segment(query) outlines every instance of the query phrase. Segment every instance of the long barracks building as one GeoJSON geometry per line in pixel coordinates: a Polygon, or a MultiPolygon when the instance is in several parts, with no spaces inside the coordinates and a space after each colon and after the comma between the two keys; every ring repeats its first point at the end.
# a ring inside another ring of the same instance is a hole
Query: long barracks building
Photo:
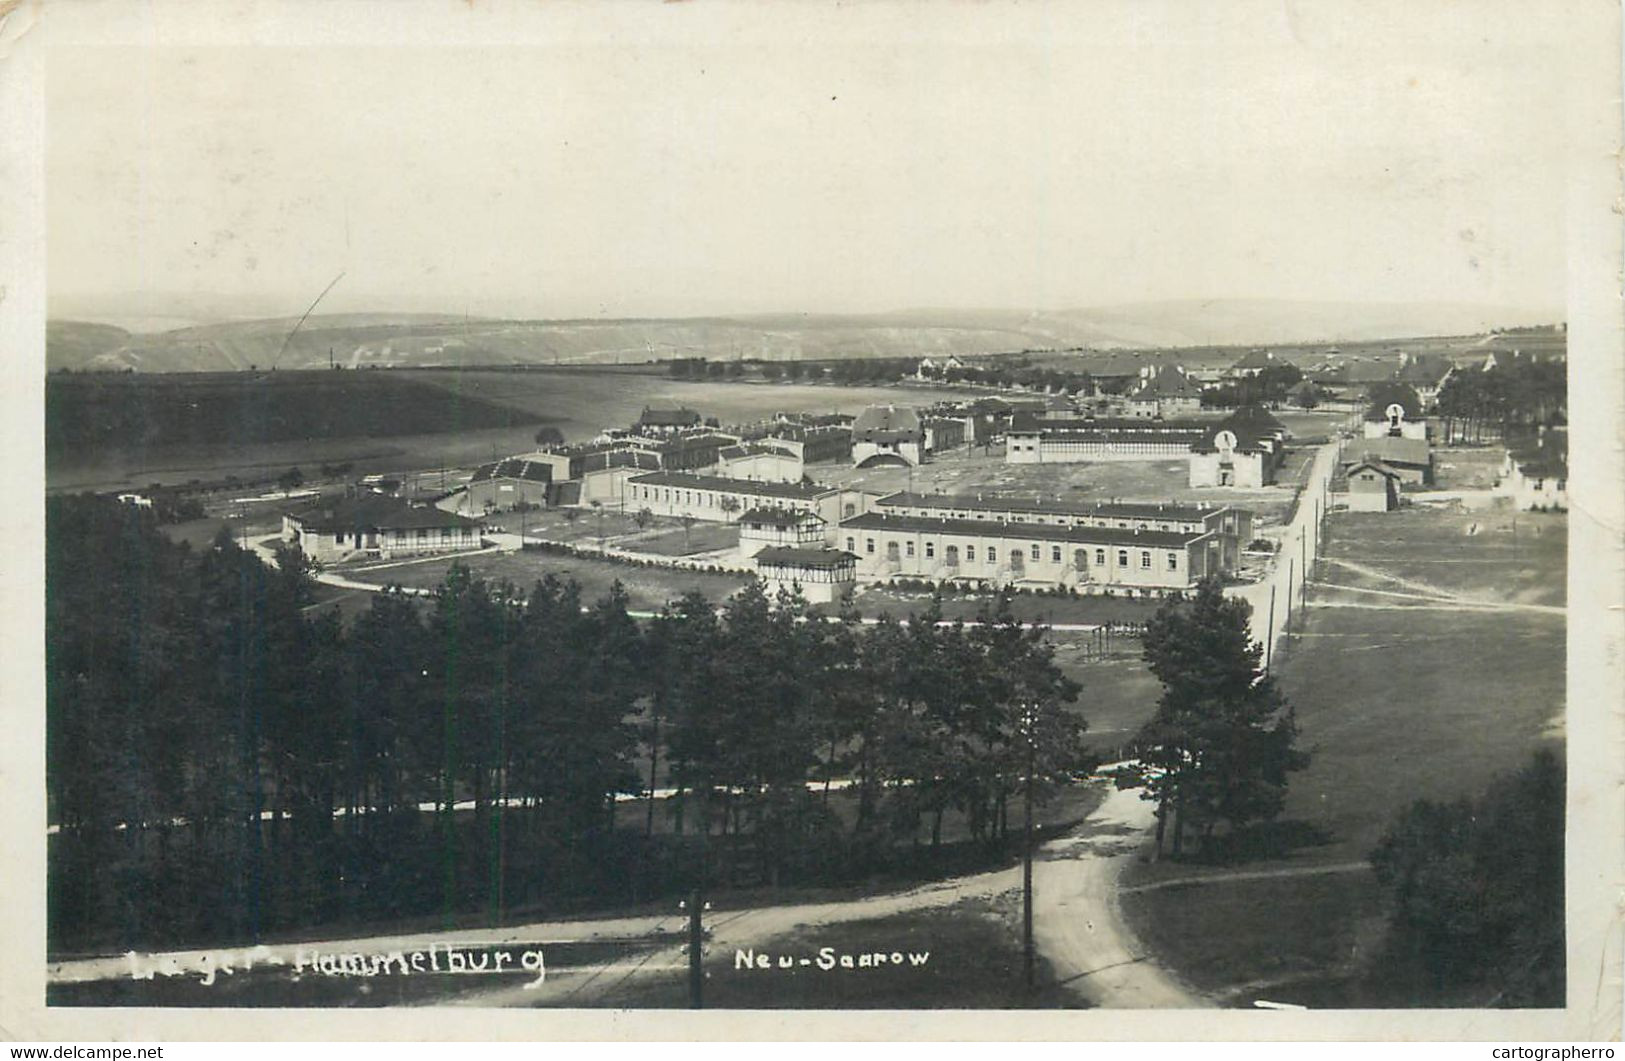
{"type": "Polygon", "coordinates": [[[679,472],[660,472],[632,477],[628,482],[627,505],[648,509],[655,515],[732,523],[747,511],[764,508],[804,511],[816,514],[832,527],[843,517],[857,515],[867,510],[872,494],[824,485],[747,480],[679,472]]]}
{"type": "Polygon", "coordinates": [[[1169,503],[1067,501],[1055,499],[975,495],[921,494],[904,492],[877,499],[870,508],[882,514],[928,518],[1009,522],[1196,533],[1210,532],[1250,541],[1254,514],[1247,510],[1225,505],[1181,505],[1169,503]]]}
{"type": "Polygon", "coordinates": [[[909,578],[1023,586],[1067,587],[1086,592],[1111,590],[1155,596],[1193,588],[1203,577],[1226,569],[1225,536],[1209,531],[1168,531],[994,521],[990,519],[946,519],[882,514],[876,511],[843,520],[837,531],[837,546],[857,556],[857,577],[870,581],[909,578]]]}
{"type": "Polygon", "coordinates": [[[1018,415],[1007,434],[1006,462],[1015,464],[1185,459],[1192,444],[1200,440],[1210,423],[1202,420],[1156,420],[1125,418],[1090,418],[1060,419],[1018,415]]]}

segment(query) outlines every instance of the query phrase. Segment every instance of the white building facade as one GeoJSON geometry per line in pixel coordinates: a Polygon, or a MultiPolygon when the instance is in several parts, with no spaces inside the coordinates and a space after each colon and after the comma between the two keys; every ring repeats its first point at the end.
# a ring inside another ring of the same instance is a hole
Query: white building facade
{"type": "Polygon", "coordinates": [[[948,520],[869,514],[842,523],[837,532],[837,546],[856,554],[858,579],[875,582],[908,577],[935,581],[962,581],[999,586],[1064,587],[1087,593],[1110,591],[1154,596],[1190,589],[1208,574],[1222,570],[1222,546],[1218,535],[1003,523],[983,520],[948,520]]]}

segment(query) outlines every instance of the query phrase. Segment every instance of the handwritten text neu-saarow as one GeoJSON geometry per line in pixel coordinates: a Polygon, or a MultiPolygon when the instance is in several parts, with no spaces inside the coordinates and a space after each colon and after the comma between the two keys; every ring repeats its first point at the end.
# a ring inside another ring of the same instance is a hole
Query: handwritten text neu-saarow
{"type": "Polygon", "coordinates": [[[928,963],[930,952],[888,952],[838,953],[835,948],[823,947],[812,957],[787,954],[772,955],[748,949],[735,949],[734,969],[785,970],[807,967],[827,971],[838,969],[864,969],[897,966],[922,967],[928,963]]]}

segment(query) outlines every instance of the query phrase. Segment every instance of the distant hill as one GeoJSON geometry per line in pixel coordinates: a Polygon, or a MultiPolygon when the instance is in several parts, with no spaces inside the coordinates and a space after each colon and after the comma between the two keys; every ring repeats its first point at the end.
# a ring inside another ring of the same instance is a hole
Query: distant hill
{"type": "Polygon", "coordinates": [[[48,333],[47,369],[133,369],[143,372],[326,368],[330,359],[347,367],[414,367],[489,364],[606,364],[678,358],[797,360],[986,354],[1055,349],[1155,348],[1368,340],[1414,336],[1479,334],[1496,327],[1546,323],[1539,313],[1500,311],[1477,306],[1315,303],[1255,300],[1151,302],[1054,312],[919,309],[867,315],[781,314],[661,319],[509,320],[426,314],[348,314],[312,316],[289,341],[296,318],[234,321],[141,334],[72,321],[54,321],[48,333]]]}
{"type": "MultiPolygon", "coordinates": [[[[131,339],[130,332],[110,325],[75,321],[48,321],[46,332],[48,368],[65,367],[73,368],[100,367],[104,356],[123,348],[131,339]]],[[[119,362],[107,361],[107,367],[112,367],[119,362]]]]}
{"type": "Polygon", "coordinates": [[[48,377],[45,390],[45,437],[47,457],[86,458],[111,452],[142,453],[178,446],[251,447],[283,442],[457,432],[526,425],[539,419],[534,413],[448,390],[416,376],[319,372],[153,375],[139,374],[79,374],[48,377]]]}

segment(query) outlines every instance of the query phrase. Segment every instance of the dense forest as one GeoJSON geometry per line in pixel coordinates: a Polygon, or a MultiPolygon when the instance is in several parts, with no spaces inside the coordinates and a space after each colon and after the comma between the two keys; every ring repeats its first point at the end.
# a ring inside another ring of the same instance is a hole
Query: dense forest
{"type": "Polygon", "coordinates": [[[1562,1007],[1565,997],[1565,768],[1561,758],[1542,750],[1519,771],[1499,778],[1479,799],[1442,803],[1419,800],[1399,814],[1369,859],[1391,902],[1389,930],[1378,964],[1384,988],[1398,999],[1434,996],[1456,1006],[1562,1007]]]}
{"type": "Polygon", "coordinates": [[[1506,440],[1533,433],[1537,428],[1567,424],[1567,367],[1565,362],[1550,360],[1536,362],[1526,358],[1509,358],[1509,362],[1486,371],[1458,370],[1446,378],[1437,398],[1437,412],[1444,421],[1446,441],[1482,441],[1487,430],[1506,440]]]}
{"type": "Polygon", "coordinates": [[[621,903],[685,890],[702,877],[714,886],[842,882],[929,860],[950,814],[985,860],[1007,850],[1009,807],[1033,747],[1041,797],[1087,766],[1082,719],[1068,707],[1080,690],[1056,668],[1044,629],[1023,627],[999,601],[975,625],[941,624],[933,611],[910,623],[807,622],[804,601],[751,586],[720,606],[692,594],[644,624],[630,618],[620,592],[585,603],[575,585],[546,578],[527,591],[484,583],[457,567],[430,599],[384,592],[347,627],[333,610],[313,606],[309,569],[296,552],[270,567],[223,535],[201,551],[168,541],[150,511],[86,495],[47,500],[47,632],[50,933],[53,952],[261,938],[278,932],[417,916],[457,919],[621,903]],[[672,798],[615,800],[651,787],[675,787],[672,798]]]}
{"type": "Polygon", "coordinates": [[[462,396],[405,376],[373,372],[334,371],[176,375],[146,375],[107,373],[54,373],[46,379],[46,447],[51,455],[79,455],[186,444],[242,446],[311,439],[394,436],[484,429],[534,423],[535,415],[472,397],[462,396]]]}

